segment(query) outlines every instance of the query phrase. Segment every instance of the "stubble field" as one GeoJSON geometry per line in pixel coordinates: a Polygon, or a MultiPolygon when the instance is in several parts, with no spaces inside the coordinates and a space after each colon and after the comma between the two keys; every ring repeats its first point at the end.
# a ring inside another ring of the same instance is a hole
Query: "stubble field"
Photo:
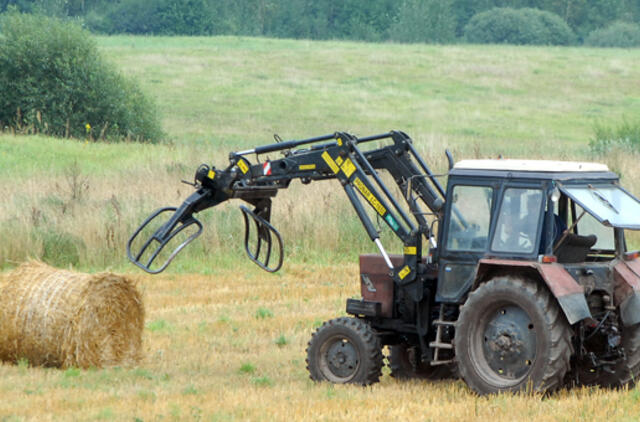
{"type": "Polygon", "coordinates": [[[147,311],[147,322],[144,337],[145,358],[138,367],[91,370],[30,368],[24,365],[0,365],[0,414],[3,420],[119,420],[291,421],[296,420],[408,420],[431,421],[594,421],[598,420],[635,421],[640,413],[640,390],[618,392],[594,389],[562,391],[547,398],[536,395],[507,395],[477,397],[460,381],[427,382],[394,380],[386,369],[380,383],[370,387],[315,384],[309,379],[305,367],[305,348],[313,329],[323,321],[344,314],[344,300],[356,294],[357,271],[353,266],[290,265],[280,276],[266,276],[254,269],[216,271],[210,275],[135,276],[144,294],[147,311]]]}

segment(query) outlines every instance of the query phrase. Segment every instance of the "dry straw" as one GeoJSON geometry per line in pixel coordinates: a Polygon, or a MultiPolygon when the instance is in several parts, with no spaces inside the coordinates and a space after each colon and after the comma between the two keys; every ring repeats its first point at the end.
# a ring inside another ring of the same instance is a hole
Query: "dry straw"
{"type": "Polygon", "coordinates": [[[0,360],[15,361],[26,358],[30,364],[60,367],[79,367],[84,368],[134,364],[141,358],[142,334],[144,323],[144,309],[141,297],[134,284],[125,277],[109,273],[104,273],[92,275],[57,269],[38,262],[28,262],[9,273],[0,282],[0,360]]]}

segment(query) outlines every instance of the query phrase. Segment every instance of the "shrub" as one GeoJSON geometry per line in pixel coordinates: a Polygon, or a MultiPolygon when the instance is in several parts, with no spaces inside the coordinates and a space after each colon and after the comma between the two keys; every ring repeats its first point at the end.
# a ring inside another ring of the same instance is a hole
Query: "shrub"
{"type": "Polygon", "coordinates": [[[158,140],[162,135],[154,104],[149,101],[134,82],[125,78],[102,59],[89,32],[72,23],[49,17],[24,14],[12,11],[0,16],[0,93],[0,124],[25,133],[42,132],[58,136],[102,138],[124,138],[153,141],[158,140]]]}
{"type": "Polygon", "coordinates": [[[82,240],[70,234],[63,232],[58,232],[53,230],[49,230],[38,233],[42,240],[42,254],[41,259],[53,266],[78,265],[80,261],[80,253],[85,247],[82,240]]]}
{"type": "Polygon", "coordinates": [[[465,37],[468,42],[475,43],[530,45],[568,45],[575,42],[575,35],[565,21],[554,13],[528,8],[519,9],[505,8],[495,8],[479,13],[472,17],[464,29],[465,37]]]}
{"type": "Polygon", "coordinates": [[[625,48],[634,47],[640,47],[640,26],[636,24],[621,22],[616,22],[608,27],[591,32],[585,40],[585,45],[597,47],[621,47],[625,48]]]}
{"type": "Polygon", "coordinates": [[[594,124],[594,137],[590,142],[590,148],[593,153],[604,155],[614,149],[621,149],[631,151],[640,152],[640,120],[630,121],[626,118],[623,118],[622,122],[616,126],[610,126],[599,123],[594,124]]]}

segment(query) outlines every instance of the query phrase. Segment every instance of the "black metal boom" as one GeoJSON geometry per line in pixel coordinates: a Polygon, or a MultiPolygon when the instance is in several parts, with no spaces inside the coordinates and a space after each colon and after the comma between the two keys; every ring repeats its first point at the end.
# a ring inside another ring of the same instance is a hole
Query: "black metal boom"
{"type": "Polygon", "coordinates": [[[162,272],[181,250],[202,233],[202,224],[192,215],[231,199],[240,199],[254,206],[253,210],[241,206],[245,223],[245,249],[250,259],[267,271],[276,271],[282,266],[283,248],[281,236],[270,222],[271,200],[280,189],[286,189],[292,180],[299,179],[304,183],[337,178],[371,240],[377,245],[396,281],[401,284],[409,283],[415,279],[422,254],[422,240],[431,238],[430,228],[420,204],[426,205],[431,215],[439,216],[444,202],[445,192],[433,173],[417,153],[409,136],[399,130],[360,138],[344,132],[300,140],[283,141],[229,154],[229,165],[223,169],[201,165],[196,172],[194,185],[197,190],[178,208],[162,209],[155,212],[136,230],[127,243],[128,258],[137,266],[150,273],[162,272]],[[380,240],[378,232],[365,207],[370,206],[404,244],[404,264],[394,267],[380,240]],[[162,265],[154,266],[154,262],[164,248],[180,233],[194,224],[197,230],[176,247],[162,265]],[[137,238],[146,226],[159,215],[172,210],[174,214],[139,247],[137,238]],[[409,208],[408,214],[380,176],[377,170],[386,170],[398,185],[409,208]],[[260,162],[260,154],[281,152],[284,157],[260,162]],[[252,222],[256,229],[256,247],[249,246],[252,222]],[[362,146],[375,141],[383,145],[365,151],[362,146]],[[271,266],[273,255],[278,255],[277,261],[271,266]],[[254,164],[249,159],[253,154],[257,158],[254,164]]]}

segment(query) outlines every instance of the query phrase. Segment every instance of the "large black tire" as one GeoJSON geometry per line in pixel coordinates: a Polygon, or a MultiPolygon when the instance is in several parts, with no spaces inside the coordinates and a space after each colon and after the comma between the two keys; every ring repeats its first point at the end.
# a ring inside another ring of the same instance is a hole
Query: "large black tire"
{"type": "Polygon", "coordinates": [[[352,383],[366,385],[378,382],[383,364],[383,359],[380,341],[367,323],[360,319],[343,317],[325,322],[313,335],[308,345],[306,363],[311,379],[315,381],[327,381],[335,383],[352,383]]]}
{"type": "Polygon", "coordinates": [[[545,288],[534,281],[514,276],[501,276],[490,280],[471,292],[461,309],[455,332],[454,345],[459,373],[468,385],[480,395],[508,391],[519,391],[530,390],[540,392],[551,391],[560,387],[569,368],[572,352],[570,328],[556,301],[545,288]]]}
{"type": "Polygon", "coordinates": [[[622,333],[622,345],[624,349],[626,359],[619,362],[614,369],[614,373],[612,373],[602,370],[592,374],[585,371],[580,373],[580,368],[575,368],[581,376],[579,380],[581,385],[597,385],[608,388],[619,388],[627,386],[631,387],[637,383],[640,375],[640,323],[632,326],[623,328],[622,333]]]}
{"type": "Polygon", "coordinates": [[[420,361],[419,356],[415,356],[417,349],[411,349],[406,344],[390,345],[390,353],[388,359],[391,372],[390,375],[397,379],[413,379],[438,380],[451,378],[455,377],[451,367],[448,365],[442,365],[432,366],[428,364],[424,364],[420,361]]]}

